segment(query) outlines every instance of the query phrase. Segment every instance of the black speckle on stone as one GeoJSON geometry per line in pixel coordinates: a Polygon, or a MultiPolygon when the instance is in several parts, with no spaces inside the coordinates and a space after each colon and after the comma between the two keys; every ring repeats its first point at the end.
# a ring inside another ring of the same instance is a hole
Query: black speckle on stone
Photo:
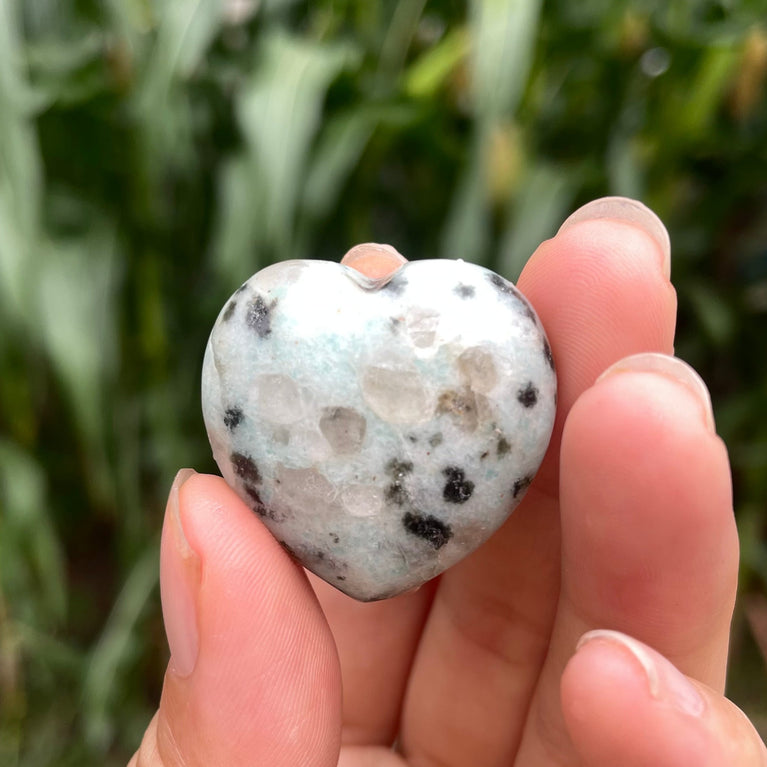
{"type": "Polygon", "coordinates": [[[282,540],[278,540],[279,545],[294,559],[299,559],[294,549],[288,544],[282,540]]]}
{"type": "Polygon", "coordinates": [[[501,457],[507,454],[511,449],[511,444],[504,438],[506,437],[500,436],[497,442],[496,449],[497,456],[501,457]]]}
{"type": "Polygon", "coordinates": [[[413,468],[413,463],[409,461],[401,461],[393,457],[387,464],[385,468],[387,474],[395,479],[401,479],[412,472],[413,468]]]}
{"type": "Polygon", "coordinates": [[[454,292],[462,299],[468,299],[473,298],[475,294],[475,290],[474,286],[468,285],[461,283],[454,288],[454,292]]]}
{"type": "Polygon", "coordinates": [[[512,493],[514,499],[516,499],[528,489],[532,482],[532,476],[525,476],[515,481],[513,486],[512,493]]]}
{"type": "Polygon", "coordinates": [[[537,326],[538,322],[536,315],[528,301],[513,284],[499,275],[492,273],[489,276],[489,281],[493,286],[502,296],[510,298],[517,302],[529,319],[537,326]]]}
{"type": "Polygon", "coordinates": [[[489,454],[489,451],[485,450],[480,456],[480,460],[483,460],[487,458],[489,454]]]}
{"type": "Polygon", "coordinates": [[[490,282],[497,291],[504,295],[510,295],[515,296],[516,291],[511,283],[496,273],[490,273],[488,276],[490,282]]]}
{"type": "Polygon", "coordinates": [[[393,316],[389,318],[390,328],[393,333],[396,333],[400,331],[403,320],[403,317],[395,317],[393,316]]]}
{"type": "Polygon", "coordinates": [[[555,365],[550,345],[547,339],[544,336],[543,343],[543,352],[547,363],[550,367],[552,371],[555,371],[555,365]]]}
{"type": "Polygon", "coordinates": [[[532,382],[528,382],[526,386],[517,391],[517,400],[526,408],[531,408],[536,405],[538,398],[538,391],[532,382]]]}
{"type": "Polygon", "coordinates": [[[250,484],[259,484],[261,480],[260,474],[256,465],[252,458],[240,453],[232,453],[230,459],[236,475],[250,484]]]}
{"type": "Polygon", "coordinates": [[[325,575],[331,572],[336,577],[348,569],[348,565],[344,562],[336,560],[321,548],[311,547],[298,551],[298,559],[309,569],[315,572],[321,571],[325,575]]]}
{"type": "Polygon", "coordinates": [[[344,581],[346,580],[346,576],[341,575],[337,575],[336,578],[336,580],[340,581],[344,581]]]}
{"type": "Polygon", "coordinates": [[[330,531],[329,536],[333,542],[333,543],[338,544],[340,539],[338,535],[338,534],[331,532],[330,531]]]}
{"type": "Polygon", "coordinates": [[[253,484],[246,483],[244,486],[245,491],[251,500],[252,502],[252,508],[260,517],[271,517],[262,501],[258,490],[253,484]]]}
{"type": "Polygon", "coordinates": [[[244,415],[242,410],[238,407],[227,408],[223,419],[225,425],[231,432],[242,422],[244,415]]]}
{"type": "Polygon", "coordinates": [[[450,526],[435,517],[431,515],[423,515],[419,513],[407,512],[402,516],[402,524],[407,532],[422,539],[435,549],[439,549],[449,541],[453,534],[450,526]]]}
{"type": "Polygon", "coordinates": [[[446,467],[442,473],[448,479],[443,490],[443,497],[445,501],[452,503],[461,504],[466,502],[472,495],[474,488],[474,483],[465,479],[465,474],[463,470],[457,467],[446,467]]]}
{"type": "Polygon", "coordinates": [[[258,295],[247,304],[246,319],[246,323],[248,327],[255,331],[260,338],[266,338],[271,332],[271,328],[272,312],[276,304],[276,300],[268,305],[262,296],[258,295]]]}
{"type": "Polygon", "coordinates": [[[385,471],[393,480],[387,487],[385,491],[385,497],[387,501],[396,505],[401,506],[409,502],[410,498],[410,494],[404,484],[405,477],[412,472],[413,468],[412,462],[393,458],[386,464],[385,471]]]}
{"type": "Polygon", "coordinates": [[[517,297],[519,302],[523,309],[526,315],[533,323],[537,328],[539,325],[539,321],[532,307],[525,297],[521,293],[517,293],[517,297]]]}
{"type": "Polygon", "coordinates": [[[263,518],[269,519],[275,522],[280,522],[284,521],[284,517],[280,516],[264,504],[260,496],[259,490],[252,484],[246,482],[244,489],[251,501],[251,509],[259,516],[263,518]]]}
{"type": "Polygon", "coordinates": [[[230,320],[236,309],[237,305],[237,301],[233,300],[230,300],[222,316],[222,321],[226,322],[230,320]]]}
{"type": "Polygon", "coordinates": [[[419,441],[417,436],[413,434],[409,434],[408,436],[407,434],[407,439],[413,444],[415,444],[419,441]]]}
{"type": "Polygon", "coordinates": [[[438,432],[429,439],[429,443],[431,447],[435,448],[442,444],[443,440],[443,436],[441,432],[438,432]]]}
{"type": "Polygon", "coordinates": [[[391,503],[401,506],[408,502],[410,498],[409,494],[403,483],[400,481],[395,481],[387,486],[385,493],[386,500],[391,503]]]}
{"type": "Polygon", "coordinates": [[[249,484],[245,484],[244,487],[245,490],[248,495],[258,506],[263,507],[263,503],[261,499],[260,494],[256,486],[249,484]]]}

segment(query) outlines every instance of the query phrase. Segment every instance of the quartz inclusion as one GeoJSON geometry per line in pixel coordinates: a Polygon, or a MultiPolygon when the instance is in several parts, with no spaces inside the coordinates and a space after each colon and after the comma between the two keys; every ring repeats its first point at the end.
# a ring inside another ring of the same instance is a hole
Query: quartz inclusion
{"type": "Polygon", "coordinates": [[[360,601],[386,598],[417,587],[473,551],[499,527],[523,497],[545,453],[553,425],[556,402],[556,378],[549,344],[535,312],[513,285],[489,270],[460,260],[416,261],[403,265],[386,284],[371,282],[349,267],[328,261],[284,261],[258,272],[229,299],[217,319],[206,348],[202,380],[203,413],[213,453],[224,477],[292,555],[311,571],[360,601]]]}

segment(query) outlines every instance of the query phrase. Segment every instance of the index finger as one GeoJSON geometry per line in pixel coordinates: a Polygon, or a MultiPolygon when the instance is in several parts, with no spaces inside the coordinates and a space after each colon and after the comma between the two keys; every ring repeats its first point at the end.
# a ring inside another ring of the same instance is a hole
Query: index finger
{"type": "Polygon", "coordinates": [[[579,209],[566,220],[554,238],[543,243],[530,258],[519,279],[518,286],[534,306],[547,332],[557,366],[559,403],[556,422],[547,456],[534,484],[537,489],[555,497],[558,493],[559,446],[565,418],[575,401],[607,367],[621,358],[645,351],[672,353],[676,313],[676,293],[670,281],[670,252],[669,237],[660,219],[643,204],[626,198],[610,197],[593,201],[579,209]]]}

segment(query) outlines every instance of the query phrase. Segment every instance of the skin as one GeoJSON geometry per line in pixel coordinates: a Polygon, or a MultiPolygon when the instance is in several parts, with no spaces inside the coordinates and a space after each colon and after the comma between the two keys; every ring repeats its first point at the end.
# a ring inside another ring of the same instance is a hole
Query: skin
{"type": "MultiPolygon", "coordinates": [[[[548,455],[523,503],[487,545],[417,592],[373,604],[360,604],[300,570],[221,478],[182,471],[171,490],[163,532],[161,574],[164,612],[171,653],[160,707],[130,765],[136,767],[235,767],[258,764],[273,767],[600,767],[767,766],[767,751],[746,717],[723,696],[729,630],[735,596],[738,556],[727,453],[714,431],[705,391],[690,371],[668,357],[640,357],[615,366],[622,359],[641,352],[672,354],[676,304],[665,245],[650,226],[607,216],[577,220],[536,250],[518,282],[546,326],[559,371],[558,418],[548,455]]],[[[360,258],[354,267],[380,278],[391,255],[383,251],[360,258]]]]}

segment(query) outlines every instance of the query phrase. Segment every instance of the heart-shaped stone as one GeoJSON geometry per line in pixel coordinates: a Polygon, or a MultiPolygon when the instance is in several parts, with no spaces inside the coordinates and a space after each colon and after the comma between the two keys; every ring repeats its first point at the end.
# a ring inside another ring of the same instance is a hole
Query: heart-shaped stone
{"type": "Polygon", "coordinates": [[[388,282],[368,280],[350,266],[309,260],[280,262],[255,274],[230,298],[218,317],[206,348],[202,381],[203,412],[214,456],[225,478],[283,545],[308,569],[360,601],[382,599],[407,591],[429,580],[477,548],[502,524],[523,496],[543,458],[554,423],[556,380],[550,348],[541,324],[526,299],[509,282],[489,270],[463,261],[442,260],[406,262],[388,282]]]}

